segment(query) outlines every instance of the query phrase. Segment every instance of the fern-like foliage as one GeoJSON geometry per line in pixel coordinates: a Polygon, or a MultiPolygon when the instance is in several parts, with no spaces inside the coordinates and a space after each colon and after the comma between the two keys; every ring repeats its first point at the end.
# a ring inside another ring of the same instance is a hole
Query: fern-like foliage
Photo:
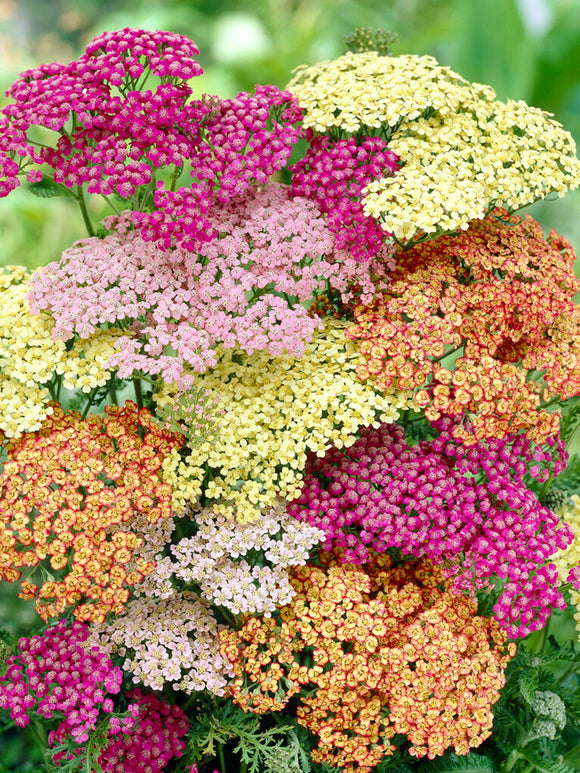
{"type": "Polygon", "coordinates": [[[423,763],[418,769],[418,773],[496,773],[497,768],[494,762],[490,757],[472,752],[464,756],[459,756],[454,753],[448,753],[427,763],[423,763]]]}

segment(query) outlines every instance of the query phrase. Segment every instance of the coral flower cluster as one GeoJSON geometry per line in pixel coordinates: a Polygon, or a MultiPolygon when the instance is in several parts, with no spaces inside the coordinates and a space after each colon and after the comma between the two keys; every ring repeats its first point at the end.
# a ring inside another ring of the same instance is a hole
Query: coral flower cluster
{"type": "Polygon", "coordinates": [[[497,622],[477,615],[474,601],[438,588],[444,576],[427,559],[395,567],[387,556],[377,557],[365,567],[342,563],[334,554],[321,554],[321,566],[308,565],[294,570],[292,581],[298,593],[291,604],[281,608],[279,621],[250,617],[238,631],[221,632],[222,648],[237,674],[229,689],[234,699],[245,709],[259,713],[279,710],[299,692],[297,719],[320,738],[312,759],[352,772],[367,773],[395,748],[390,741],[397,732],[408,737],[413,755],[434,757],[451,745],[462,755],[490,735],[492,708],[505,681],[504,668],[515,651],[497,622]],[[305,654],[309,654],[313,665],[302,665],[305,654]]]}
{"type": "Polygon", "coordinates": [[[70,608],[78,620],[103,621],[108,611],[120,611],[129,597],[129,589],[155,568],[153,563],[144,561],[136,553],[143,540],[118,526],[141,514],[152,522],[171,516],[171,488],[159,477],[163,458],[181,444],[178,437],[158,427],[147,411],[129,402],[123,409],[108,405],[105,417],[91,416],[84,420],[75,412],[65,413],[56,405],[39,432],[27,434],[7,445],[7,459],[0,474],[0,543],[2,547],[0,577],[11,582],[19,580],[24,569],[29,570],[40,565],[57,575],[38,586],[26,580],[22,582],[22,598],[36,599],[36,610],[45,620],[70,608]]]}
{"type": "Polygon", "coordinates": [[[443,236],[397,254],[397,268],[388,291],[378,294],[373,303],[355,308],[355,323],[346,334],[358,342],[367,362],[358,368],[358,373],[384,388],[394,384],[407,389],[420,388],[416,398],[430,421],[444,415],[462,418],[453,434],[467,443],[487,437],[503,437],[520,429],[541,444],[558,429],[558,416],[541,409],[541,397],[559,394],[565,399],[580,392],[580,320],[573,299],[580,286],[573,272],[574,254],[568,242],[553,232],[546,240],[538,223],[528,216],[504,222],[498,214],[472,224],[465,232],[454,236],[443,236]],[[461,355],[447,368],[441,360],[457,349],[461,355]]]}

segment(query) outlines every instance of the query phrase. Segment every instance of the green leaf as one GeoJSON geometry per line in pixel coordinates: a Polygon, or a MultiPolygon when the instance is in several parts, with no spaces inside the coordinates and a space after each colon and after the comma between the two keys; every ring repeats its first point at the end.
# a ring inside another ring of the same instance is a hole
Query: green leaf
{"type": "Polygon", "coordinates": [[[531,705],[534,699],[535,694],[539,686],[539,680],[537,670],[523,671],[520,676],[519,683],[519,692],[524,701],[528,704],[531,705]]]}
{"type": "Polygon", "coordinates": [[[521,753],[521,758],[525,760],[533,766],[530,773],[575,773],[574,769],[567,765],[562,760],[546,761],[542,759],[535,753],[526,753],[525,755],[521,753]]]}
{"type": "Polygon", "coordinates": [[[419,769],[420,773],[495,773],[496,769],[494,762],[491,758],[471,752],[464,756],[459,756],[454,753],[445,754],[441,757],[422,765],[419,769]]]}
{"type": "Polygon", "coordinates": [[[44,175],[42,180],[38,182],[30,184],[29,189],[32,194],[40,198],[67,197],[72,198],[76,198],[75,194],[67,186],[55,182],[52,178],[45,176],[44,175]]]}

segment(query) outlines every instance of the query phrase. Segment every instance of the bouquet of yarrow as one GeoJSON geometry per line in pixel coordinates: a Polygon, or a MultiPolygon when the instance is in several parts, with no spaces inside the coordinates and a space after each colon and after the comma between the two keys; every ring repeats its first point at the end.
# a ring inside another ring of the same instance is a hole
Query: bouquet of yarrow
{"type": "Polygon", "coordinates": [[[580,601],[580,469],[566,450],[580,421],[580,325],[573,251],[566,239],[516,210],[580,184],[580,166],[572,137],[551,116],[522,102],[497,100],[492,87],[469,82],[430,56],[390,55],[391,35],[358,30],[341,58],[296,69],[285,91],[263,84],[232,99],[193,98],[189,82],[201,74],[195,43],[180,34],[125,29],[99,35],[76,61],[25,71],[8,90],[9,102],[0,115],[0,196],[22,184],[39,197],[67,196],[78,204],[88,233],[37,273],[9,265],[0,276],[0,424],[3,453],[0,477],[0,580],[19,584],[19,597],[36,607],[38,625],[17,641],[3,635],[0,698],[4,738],[35,729],[47,770],[117,773],[175,771],[273,773],[460,771],[568,773],[574,769],[580,722],[580,647],[547,629],[561,611],[580,601]],[[94,222],[95,197],[110,207],[100,225],[94,222]]]}

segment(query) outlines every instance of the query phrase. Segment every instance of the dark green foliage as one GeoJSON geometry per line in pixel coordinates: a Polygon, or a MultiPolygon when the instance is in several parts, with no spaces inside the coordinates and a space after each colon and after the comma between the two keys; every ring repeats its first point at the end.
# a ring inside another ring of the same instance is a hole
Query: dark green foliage
{"type": "Polygon", "coordinates": [[[418,773],[496,773],[497,769],[492,759],[477,753],[471,752],[464,756],[459,756],[454,753],[449,753],[430,761],[422,763],[418,769],[418,773]]]}

